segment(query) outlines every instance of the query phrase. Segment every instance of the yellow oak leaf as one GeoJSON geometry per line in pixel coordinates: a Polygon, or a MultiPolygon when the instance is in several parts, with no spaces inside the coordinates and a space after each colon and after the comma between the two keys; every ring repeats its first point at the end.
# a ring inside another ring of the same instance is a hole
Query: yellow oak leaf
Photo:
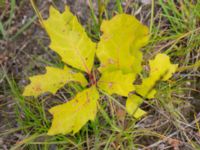
{"type": "Polygon", "coordinates": [[[139,108],[142,103],[143,103],[143,99],[140,97],[134,94],[133,95],[129,95],[129,96],[126,102],[126,110],[128,113],[129,114],[133,116],[134,118],[138,119],[145,115],[146,113],[145,111],[139,108]]]}
{"type": "Polygon", "coordinates": [[[55,94],[58,89],[62,87],[67,83],[71,81],[75,81],[80,82],[82,86],[86,86],[88,84],[86,79],[85,78],[81,73],[77,73],[75,72],[71,69],[66,66],[62,69],[51,67],[46,67],[46,74],[38,75],[31,77],[30,78],[31,83],[25,87],[23,94],[25,96],[38,96],[43,93],[46,92],[50,92],[54,94],[55,94]]]}
{"type": "Polygon", "coordinates": [[[136,92],[142,96],[146,98],[150,98],[148,99],[154,98],[155,94],[156,94],[156,90],[154,88],[156,84],[156,82],[160,79],[154,80],[153,81],[151,77],[147,78],[146,78],[142,80],[142,84],[140,85],[135,85],[136,87],[136,92]]]}
{"type": "Polygon", "coordinates": [[[95,118],[97,111],[97,101],[99,97],[98,90],[97,92],[96,87],[93,86],[77,94],[73,99],[68,102],[64,104],[58,105],[54,107],[49,110],[53,117],[52,125],[48,132],[48,135],[62,134],[66,134],[72,132],[74,134],[80,130],[89,120],[93,121],[95,118]]]}
{"type": "Polygon", "coordinates": [[[101,65],[99,69],[101,73],[107,71],[122,70],[124,74],[125,73],[134,73],[136,74],[140,72],[142,68],[141,65],[142,58],[142,54],[139,49],[145,45],[147,44],[149,36],[148,35],[148,28],[140,23],[135,17],[130,15],[124,14],[119,14],[114,17],[110,20],[103,21],[102,25],[101,26],[101,30],[103,33],[99,42],[96,54],[100,61],[101,65]]]}
{"type": "Polygon", "coordinates": [[[82,26],[78,21],[76,17],[72,14],[67,6],[66,5],[65,10],[62,14],[57,10],[51,6],[50,8],[49,17],[48,19],[43,21],[43,25],[49,36],[51,41],[50,48],[60,55],[62,59],[62,61],[75,68],[79,69],[88,73],[90,73],[91,69],[93,65],[94,57],[96,48],[96,44],[92,42],[90,38],[87,35],[84,28],[82,26]]]}
{"type": "Polygon", "coordinates": [[[152,80],[156,80],[160,78],[163,81],[165,81],[169,79],[176,70],[178,66],[177,64],[171,64],[170,59],[170,57],[168,55],[159,53],[160,54],[157,54],[154,60],[150,60],[149,62],[150,66],[150,77],[155,79],[152,80]]]}
{"type": "Polygon", "coordinates": [[[169,56],[165,55],[167,54],[162,54],[161,53],[157,54],[154,60],[150,60],[149,62],[150,66],[150,74],[148,78],[143,79],[142,84],[136,86],[136,92],[143,96],[143,97],[150,98],[154,98],[155,93],[156,95],[156,90],[154,89],[156,82],[160,80],[165,81],[169,79],[176,70],[178,66],[177,64],[171,64],[169,56]]]}
{"type": "Polygon", "coordinates": [[[129,92],[135,90],[133,83],[133,82],[135,78],[135,74],[130,73],[128,74],[123,74],[121,70],[117,70],[119,71],[108,72],[104,72],[101,77],[97,84],[99,88],[103,90],[109,94],[117,94],[123,96],[128,96],[129,92]]]}

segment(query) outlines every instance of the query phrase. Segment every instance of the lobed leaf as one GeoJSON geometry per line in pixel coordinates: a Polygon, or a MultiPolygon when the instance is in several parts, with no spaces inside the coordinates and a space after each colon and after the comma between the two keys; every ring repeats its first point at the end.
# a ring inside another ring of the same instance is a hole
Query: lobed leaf
{"type": "Polygon", "coordinates": [[[143,99],[140,97],[134,94],[132,95],[130,95],[127,100],[126,103],[126,108],[127,112],[135,118],[138,119],[145,115],[146,113],[145,111],[139,108],[142,103],[143,103],[143,99]]]}
{"type": "Polygon", "coordinates": [[[101,63],[101,65],[99,69],[101,73],[108,71],[122,70],[123,73],[134,73],[136,74],[140,72],[142,68],[141,65],[142,58],[142,54],[139,49],[148,43],[148,28],[140,23],[136,18],[130,15],[124,14],[119,14],[114,17],[110,20],[103,21],[103,22],[101,26],[101,30],[103,33],[99,42],[96,54],[99,59],[101,63]]]}
{"type": "Polygon", "coordinates": [[[43,93],[46,92],[50,92],[54,94],[55,94],[58,89],[62,87],[67,83],[71,81],[75,81],[80,82],[82,86],[86,86],[88,84],[86,79],[85,78],[81,73],[77,73],[75,72],[71,69],[65,66],[64,69],[62,69],[51,67],[46,67],[46,74],[39,75],[31,77],[30,78],[31,83],[25,87],[23,94],[25,96],[38,96],[43,93]]]}
{"type": "Polygon", "coordinates": [[[128,96],[129,92],[130,92],[136,89],[135,88],[133,85],[133,81],[135,78],[135,74],[130,73],[128,74],[123,74],[121,70],[117,70],[119,71],[108,72],[104,72],[101,77],[97,84],[99,88],[103,90],[109,94],[111,95],[113,94],[117,94],[123,96],[128,96]]]}
{"type": "Polygon", "coordinates": [[[49,110],[53,117],[52,125],[48,132],[48,135],[62,134],[66,134],[72,132],[72,130],[74,134],[80,130],[89,120],[94,120],[97,112],[97,101],[99,97],[98,90],[97,92],[96,87],[90,87],[90,88],[83,91],[77,94],[75,98],[64,104],[58,105],[54,107],[49,110]]]}
{"type": "Polygon", "coordinates": [[[44,27],[48,34],[51,40],[51,43],[49,47],[61,56],[63,62],[67,63],[67,64],[72,66],[75,68],[79,69],[88,73],[90,73],[91,69],[93,65],[94,58],[96,46],[87,35],[84,29],[75,16],[72,14],[67,6],[66,5],[65,10],[62,14],[57,10],[51,6],[50,9],[49,19],[43,21],[43,23],[44,27]]]}
{"type": "Polygon", "coordinates": [[[137,86],[136,87],[136,92],[143,96],[143,97],[150,98],[154,98],[154,96],[156,92],[156,90],[154,89],[156,82],[160,80],[165,81],[169,79],[176,70],[178,66],[177,64],[171,64],[169,56],[168,56],[165,54],[159,54],[161,53],[157,54],[154,60],[150,60],[149,62],[150,66],[150,74],[148,78],[143,79],[142,84],[137,86]]]}

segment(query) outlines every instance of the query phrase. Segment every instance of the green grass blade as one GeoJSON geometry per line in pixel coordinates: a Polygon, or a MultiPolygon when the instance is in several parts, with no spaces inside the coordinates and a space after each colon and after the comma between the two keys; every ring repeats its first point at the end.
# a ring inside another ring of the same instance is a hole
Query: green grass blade
{"type": "Polygon", "coordinates": [[[19,29],[15,35],[11,37],[11,40],[14,40],[24,31],[36,20],[37,16],[35,16],[31,18],[23,27],[19,29]]]}
{"type": "Polygon", "coordinates": [[[1,21],[0,22],[0,35],[2,35],[2,39],[6,39],[6,32],[3,25],[1,21]]]}
{"type": "Polygon", "coordinates": [[[10,5],[10,14],[9,18],[5,24],[7,27],[8,25],[8,29],[10,27],[12,20],[14,16],[15,11],[14,13],[16,6],[16,1],[15,0],[11,0],[10,5]]]}

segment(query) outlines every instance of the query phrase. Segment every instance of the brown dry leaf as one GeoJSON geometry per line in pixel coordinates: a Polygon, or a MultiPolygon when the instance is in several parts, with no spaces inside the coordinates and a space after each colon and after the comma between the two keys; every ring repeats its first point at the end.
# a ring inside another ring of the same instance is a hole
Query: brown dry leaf
{"type": "Polygon", "coordinates": [[[126,111],[124,109],[118,108],[116,110],[116,115],[119,121],[123,124],[124,124],[125,117],[126,115],[126,111]]]}
{"type": "Polygon", "coordinates": [[[1,65],[7,61],[8,59],[8,57],[5,52],[1,54],[0,55],[0,65],[1,65]]]}
{"type": "Polygon", "coordinates": [[[181,145],[181,141],[176,139],[170,138],[169,137],[167,141],[168,143],[169,144],[173,147],[174,150],[180,150],[179,146],[181,145]]]}

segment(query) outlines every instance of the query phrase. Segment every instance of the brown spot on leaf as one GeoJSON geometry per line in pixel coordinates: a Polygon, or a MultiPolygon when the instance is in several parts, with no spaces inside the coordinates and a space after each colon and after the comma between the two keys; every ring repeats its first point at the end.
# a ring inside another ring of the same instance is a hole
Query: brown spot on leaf
{"type": "Polygon", "coordinates": [[[111,37],[111,35],[104,35],[104,41],[108,41],[111,37]]]}
{"type": "Polygon", "coordinates": [[[40,85],[39,84],[37,85],[34,87],[33,86],[33,90],[37,92],[41,92],[42,90],[40,85]]]}
{"type": "Polygon", "coordinates": [[[116,62],[112,59],[108,59],[108,63],[110,64],[114,64],[116,62]]]}
{"type": "Polygon", "coordinates": [[[113,84],[114,83],[110,82],[108,84],[109,88],[112,88],[113,84]]]}
{"type": "Polygon", "coordinates": [[[87,99],[87,103],[91,102],[90,101],[89,95],[88,92],[86,97],[87,99]]]}

